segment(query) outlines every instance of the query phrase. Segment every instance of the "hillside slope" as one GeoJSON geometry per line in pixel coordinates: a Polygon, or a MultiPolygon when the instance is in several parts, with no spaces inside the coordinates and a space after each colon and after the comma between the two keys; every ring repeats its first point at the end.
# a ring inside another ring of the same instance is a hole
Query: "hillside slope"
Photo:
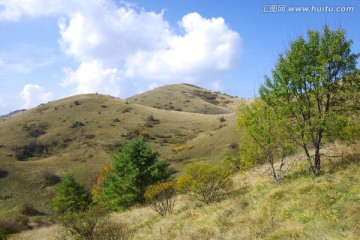
{"type": "MultiPolygon", "coordinates": [[[[178,196],[175,203],[175,211],[170,216],[162,217],[149,207],[136,207],[121,213],[113,213],[112,217],[115,222],[125,223],[136,229],[134,239],[177,239],[181,240],[204,239],[227,239],[232,240],[267,239],[339,239],[356,240],[360,238],[360,197],[359,192],[360,176],[359,143],[348,146],[331,146],[334,154],[344,153],[342,158],[324,162],[323,174],[315,178],[307,171],[305,162],[300,162],[288,172],[287,177],[278,185],[273,179],[260,174],[256,170],[234,175],[234,185],[232,191],[221,201],[208,205],[195,201],[190,201],[184,196],[178,196]]],[[[14,239],[54,239],[58,234],[59,226],[54,225],[18,234],[14,239]]]]}
{"type": "MultiPolygon", "coordinates": [[[[50,173],[61,177],[70,173],[90,188],[93,184],[97,174],[103,166],[110,163],[109,157],[115,147],[120,145],[131,139],[142,136],[147,140],[154,151],[160,151],[160,160],[169,162],[175,171],[181,171],[186,163],[199,160],[218,161],[228,150],[229,144],[237,142],[239,137],[235,131],[236,114],[209,115],[152,108],[112,97],[96,94],[88,94],[74,96],[48,103],[4,119],[0,120],[0,169],[3,173],[0,177],[0,216],[10,216],[16,214],[18,206],[24,203],[33,204],[36,209],[46,213],[49,209],[46,204],[53,192],[54,187],[45,185],[45,175],[50,173]],[[18,160],[16,159],[28,153],[24,149],[35,148],[35,153],[29,158],[18,160]],[[182,150],[173,151],[177,147],[182,150]]],[[[196,103],[191,106],[195,109],[196,103]]]]}
{"type": "Polygon", "coordinates": [[[139,104],[155,108],[179,111],[207,114],[227,114],[236,111],[238,104],[243,100],[218,92],[214,92],[189,84],[174,84],[172,85],[167,85],[129,98],[126,100],[139,104]]]}

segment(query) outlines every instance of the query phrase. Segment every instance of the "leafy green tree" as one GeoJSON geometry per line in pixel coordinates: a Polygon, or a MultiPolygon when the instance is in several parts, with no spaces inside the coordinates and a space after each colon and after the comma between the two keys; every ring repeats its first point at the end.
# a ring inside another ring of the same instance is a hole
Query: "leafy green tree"
{"type": "Polygon", "coordinates": [[[120,151],[114,153],[111,158],[112,162],[111,167],[104,180],[101,182],[102,186],[101,196],[98,200],[105,202],[115,209],[119,209],[133,205],[135,203],[144,203],[144,193],[147,187],[154,184],[159,181],[167,179],[169,175],[167,172],[168,163],[158,161],[159,152],[153,152],[147,143],[139,139],[136,139],[125,144],[120,151]]]}
{"type": "Polygon", "coordinates": [[[277,116],[275,110],[259,99],[257,99],[250,103],[241,105],[238,112],[238,129],[242,137],[239,144],[239,156],[240,166],[244,167],[245,169],[253,165],[266,162],[269,164],[271,170],[271,174],[277,182],[280,180],[283,174],[283,168],[285,165],[285,157],[293,152],[293,146],[287,141],[291,133],[282,127],[285,123],[286,119],[280,118],[277,116]],[[275,164],[278,158],[280,159],[280,163],[277,168],[275,164]]]}
{"type": "Polygon", "coordinates": [[[303,148],[312,171],[315,176],[320,175],[321,157],[320,151],[324,137],[329,137],[333,133],[340,132],[344,125],[339,123],[341,113],[347,110],[348,103],[352,95],[352,91],[359,89],[359,78],[355,76],[356,70],[356,62],[359,55],[351,52],[352,41],[346,39],[345,33],[342,29],[332,31],[325,25],[322,33],[315,31],[308,31],[307,39],[300,37],[290,44],[290,48],[285,53],[280,55],[277,64],[272,72],[272,80],[267,76],[265,84],[261,87],[260,92],[261,99],[266,102],[269,106],[276,106],[278,115],[289,120],[284,126],[294,134],[292,140],[303,148]],[[310,151],[314,148],[314,154],[310,151]]]}
{"type": "Polygon", "coordinates": [[[60,183],[56,189],[55,195],[51,202],[52,208],[56,215],[61,215],[67,212],[78,212],[86,210],[92,202],[90,191],[89,191],[80,183],[76,181],[72,175],[67,175],[64,180],[60,183]]]}
{"type": "Polygon", "coordinates": [[[232,173],[228,169],[222,166],[216,165],[212,165],[203,161],[195,162],[187,165],[185,174],[179,177],[177,184],[177,189],[181,192],[187,194],[190,198],[201,201],[207,204],[209,204],[220,199],[225,191],[228,190],[231,185],[232,181],[230,177],[232,173]]]}

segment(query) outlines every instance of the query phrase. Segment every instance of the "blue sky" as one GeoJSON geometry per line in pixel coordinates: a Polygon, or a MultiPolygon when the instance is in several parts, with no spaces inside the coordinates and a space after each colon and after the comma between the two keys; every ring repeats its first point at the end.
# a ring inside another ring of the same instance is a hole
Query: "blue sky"
{"type": "Polygon", "coordinates": [[[354,41],[352,49],[355,53],[360,53],[360,4],[358,0],[331,1],[319,0],[306,1],[288,0],[283,1],[271,0],[241,1],[189,0],[130,0],[126,1],[112,0],[95,0],[91,1],[79,0],[0,0],[0,115],[17,109],[30,108],[42,103],[72,95],[91,92],[98,92],[123,98],[167,84],[188,82],[199,86],[245,98],[254,97],[265,75],[269,73],[276,63],[279,54],[283,52],[296,37],[303,35],[310,29],[320,30],[325,23],[334,29],[340,26],[346,30],[348,38],[354,41]],[[291,7],[308,7],[310,12],[292,12],[291,7]]]}

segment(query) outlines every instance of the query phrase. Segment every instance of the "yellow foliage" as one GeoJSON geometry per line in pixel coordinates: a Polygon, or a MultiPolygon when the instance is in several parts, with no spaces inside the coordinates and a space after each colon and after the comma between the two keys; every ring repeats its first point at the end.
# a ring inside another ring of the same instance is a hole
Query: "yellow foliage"
{"type": "Polygon", "coordinates": [[[92,189],[92,196],[95,201],[101,196],[102,186],[102,181],[106,178],[106,174],[110,171],[111,167],[111,165],[109,164],[103,167],[99,173],[96,179],[96,181],[92,189]]]}
{"type": "Polygon", "coordinates": [[[184,150],[184,146],[178,146],[174,148],[173,151],[173,152],[177,153],[184,150]]]}
{"type": "Polygon", "coordinates": [[[148,139],[150,136],[149,132],[147,130],[143,130],[140,134],[141,139],[148,139]]]}
{"type": "Polygon", "coordinates": [[[232,181],[230,177],[231,173],[228,169],[222,166],[210,164],[202,161],[189,164],[186,168],[186,172],[184,175],[180,176],[177,182],[177,189],[182,192],[183,192],[193,199],[202,201],[208,204],[215,201],[219,200],[224,192],[231,186],[232,181]]]}

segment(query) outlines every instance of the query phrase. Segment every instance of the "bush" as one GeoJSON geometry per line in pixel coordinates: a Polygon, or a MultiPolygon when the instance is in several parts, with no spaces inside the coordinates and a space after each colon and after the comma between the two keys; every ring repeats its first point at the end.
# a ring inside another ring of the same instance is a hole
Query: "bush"
{"type": "Polygon", "coordinates": [[[117,123],[121,121],[117,118],[114,118],[113,121],[115,123],[117,123]]]}
{"type": "Polygon", "coordinates": [[[146,120],[145,127],[150,127],[148,128],[154,127],[152,126],[160,123],[160,120],[156,119],[153,115],[149,115],[146,120]]]}
{"type": "Polygon", "coordinates": [[[18,211],[19,213],[20,214],[24,216],[33,216],[40,213],[36,210],[32,204],[28,203],[23,203],[20,207],[18,211]]]}
{"type": "Polygon", "coordinates": [[[76,128],[82,126],[86,125],[85,124],[78,120],[74,122],[71,126],[71,128],[76,128]]]}
{"type": "Polygon", "coordinates": [[[20,232],[22,228],[21,228],[20,224],[13,220],[9,219],[3,219],[0,219],[0,239],[3,240],[9,239],[11,234],[17,233],[20,232]]]}
{"type": "Polygon", "coordinates": [[[38,156],[48,152],[48,147],[49,146],[40,144],[35,140],[31,140],[26,144],[22,146],[16,146],[12,148],[15,152],[15,156],[17,160],[22,161],[26,160],[31,157],[38,156]]]}
{"type": "Polygon", "coordinates": [[[61,182],[61,177],[56,175],[57,174],[52,173],[48,171],[46,171],[43,173],[43,177],[45,186],[52,186],[57,184],[61,182]]]}
{"type": "Polygon", "coordinates": [[[184,150],[184,146],[178,146],[176,147],[172,150],[174,153],[177,153],[184,150]]]}
{"type": "Polygon", "coordinates": [[[46,123],[42,123],[38,125],[33,124],[29,125],[25,124],[23,127],[23,130],[27,131],[29,136],[32,137],[36,138],[40,136],[41,135],[45,134],[48,127],[48,124],[46,123]]]}
{"type": "Polygon", "coordinates": [[[127,107],[121,112],[124,113],[131,112],[132,108],[131,107],[127,107]]]}
{"type": "Polygon", "coordinates": [[[134,233],[133,229],[132,229],[125,224],[116,223],[112,223],[107,216],[107,210],[102,207],[104,206],[91,206],[89,209],[81,212],[69,212],[65,214],[58,217],[57,220],[60,223],[64,230],[61,237],[67,239],[75,239],[98,240],[98,239],[105,240],[111,240],[116,239],[123,240],[127,240],[132,238],[134,233]]]}
{"type": "Polygon", "coordinates": [[[175,186],[175,182],[173,181],[168,181],[166,182],[162,182],[154,185],[150,187],[146,190],[144,195],[146,200],[154,210],[160,214],[161,216],[165,216],[173,212],[176,193],[175,186]]]}
{"type": "Polygon", "coordinates": [[[77,100],[75,101],[74,102],[74,103],[76,106],[81,105],[79,101],[77,100]]]}
{"type": "Polygon", "coordinates": [[[68,212],[77,212],[86,210],[92,201],[90,192],[80,183],[75,180],[73,176],[67,175],[61,184],[57,187],[55,193],[55,197],[51,201],[51,205],[55,215],[59,215],[68,212]]]}
{"type": "Polygon", "coordinates": [[[7,171],[0,169],[0,179],[3,178],[7,177],[8,175],[8,171],[7,171]]]}
{"type": "Polygon", "coordinates": [[[230,178],[230,171],[224,167],[216,165],[212,165],[203,161],[190,163],[186,168],[186,173],[179,178],[177,184],[177,189],[182,192],[188,195],[190,198],[201,201],[207,204],[219,200],[222,196],[225,191],[230,187],[232,182],[230,178]]]}

